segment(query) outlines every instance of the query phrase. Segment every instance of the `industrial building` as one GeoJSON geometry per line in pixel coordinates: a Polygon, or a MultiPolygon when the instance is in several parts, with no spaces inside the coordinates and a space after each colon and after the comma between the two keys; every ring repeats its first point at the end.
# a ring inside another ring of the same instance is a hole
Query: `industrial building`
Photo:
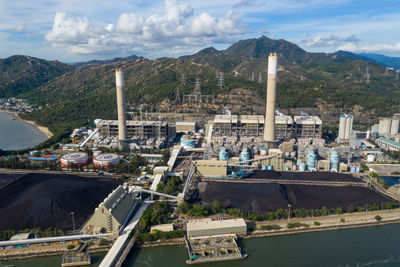
{"type": "Polygon", "coordinates": [[[385,137],[379,137],[375,142],[379,147],[386,150],[395,151],[400,151],[400,143],[396,142],[385,137]]]}
{"type": "Polygon", "coordinates": [[[214,220],[214,221],[210,218],[206,219],[193,221],[187,223],[187,236],[189,237],[212,236],[219,235],[232,234],[241,235],[243,236],[247,234],[247,226],[243,218],[236,219],[224,220],[214,220]]]}
{"type": "MultiPolygon", "coordinates": [[[[175,135],[175,127],[168,127],[168,122],[164,121],[126,121],[127,139],[139,139],[158,138],[160,139],[172,137],[175,135]]],[[[103,120],[97,124],[100,134],[104,137],[113,137],[118,136],[118,120],[103,120]]]]}
{"type": "MultiPolygon", "coordinates": [[[[265,121],[263,115],[244,115],[240,116],[236,115],[216,115],[212,121],[210,121],[206,127],[207,138],[209,143],[229,143],[234,144],[240,140],[242,143],[259,143],[263,142],[264,126],[265,121]]],[[[322,122],[320,118],[316,116],[295,116],[294,119],[290,116],[286,116],[279,112],[275,116],[275,125],[276,139],[280,140],[284,139],[299,138],[309,138],[320,139],[322,136],[322,122]]]]}
{"type": "Polygon", "coordinates": [[[184,132],[182,133],[196,132],[197,130],[197,126],[196,122],[184,121],[177,121],[175,124],[177,134],[178,133],[184,132]]]}
{"type": "Polygon", "coordinates": [[[207,177],[214,176],[226,176],[227,174],[228,162],[223,160],[197,160],[196,162],[195,160],[196,169],[199,175],[207,177]]]}
{"type": "Polygon", "coordinates": [[[115,190],[111,192],[105,200],[99,204],[91,218],[87,222],[82,229],[85,231],[94,233],[109,232],[114,232],[119,230],[130,218],[132,214],[137,203],[132,197],[129,193],[127,189],[119,185],[115,190]]]}
{"type": "Polygon", "coordinates": [[[339,126],[338,141],[341,143],[348,143],[350,138],[350,136],[353,132],[352,125],[353,127],[353,116],[351,115],[346,114],[342,114],[340,115],[339,126]]]}
{"type": "Polygon", "coordinates": [[[380,118],[379,120],[378,133],[382,136],[387,136],[385,137],[393,136],[399,133],[400,123],[400,114],[394,114],[393,117],[389,118],[380,118]]]}

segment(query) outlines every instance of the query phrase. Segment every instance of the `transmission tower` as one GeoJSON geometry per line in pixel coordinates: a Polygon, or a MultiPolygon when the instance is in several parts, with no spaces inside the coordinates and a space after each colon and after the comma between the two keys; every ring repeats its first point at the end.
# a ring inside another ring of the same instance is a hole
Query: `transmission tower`
{"type": "Polygon", "coordinates": [[[389,76],[389,69],[390,68],[386,67],[385,72],[384,76],[385,74],[385,76],[389,76]]]}
{"type": "Polygon", "coordinates": [[[254,81],[255,80],[254,73],[253,71],[251,75],[250,81],[254,81]]]}
{"type": "Polygon", "coordinates": [[[397,81],[399,81],[399,77],[400,69],[397,69],[396,71],[396,75],[394,80],[397,81]]]}
{"type": "Polygon", "coordinates": [[[186,79],[184,74],[182,74],[182,76],[180,78],[180,86],[183,87],[186,85],[186,79]]]}
{"type": "Polygon", "coordinates": [[[262,82],[262,74],[260,71],[258,79],[258,83],[261,84],[262,82]]]}
{"type": "Polygon", "coordinates": [[[225,86],[224,81],[224,72],[219,72],[218,76],[218,80],[217,87],[222,88],[225,86]]]}
{"type": "Polygon", "coordinates": [[[364,76],[366,79],[366,84],[369,84],[370,82],[370,78],[369,69],[367,65],[365,76],[364,74],[364,76]]]}

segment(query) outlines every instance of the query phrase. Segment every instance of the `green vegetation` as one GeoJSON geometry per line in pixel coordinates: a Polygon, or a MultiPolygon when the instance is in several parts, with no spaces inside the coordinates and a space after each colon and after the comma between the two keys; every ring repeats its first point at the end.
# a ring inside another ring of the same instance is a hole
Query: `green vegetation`
{"type": "Polygon", "coordinates": [[[98,244],[100,245],[98,246],[106,246],[110,244],[110,241],[106,239],[102,238],[101,238],[98,244]]]}
{"type": "Polygon", "coordinates": [[[308,228],[310,226],[307,224],[296,222],[291,222],[293,223],[288,223],[287,226],[288,229],[292,229],[302,227],[308,228]]]}
{"type": "Polygon", "coordinates": [[[67,248],[69,250],[71,250],[75,248],[77,246],[70,244],[72,245],[68,245],[67,248]]]}
{"type": "Polygon", "coordinates": [[[152,208],[146,209],[143,215],[138,224],[138,228],[140,231],[149,232],[150,230],[150,226],[152,225],[163,224],[167,222],[168,220],[168,214],[170,213],[171,209],[170,203],[166,202],[155,202],[152,208]]]}
{"type": "Polygon", "coordinates": [[[341,223],[344,223],[345,221],[344,217],[343,219],[342,217],[340,220],[341,223]]]}
{"type": "Polygon", "coordinates": [[[148,163],[144,158],[139,155],[135,154],[134,154],[131,159],[129,163],[127,163],[123,161],[116,167],[115,172],[118,173],[126,173],[138,175],[141,173],[140,166],[146,166],[148,163]]]}
{"type": "Polygon", "coordinates": [[[316,226],[320,226],[322,224],[320,222],[316,221],[315,220],[313,224],[316,226]]]}
{"type": "Polygon", "coordinates": [[[159,240],[167,240],[171,239],[184,237],[184,230],[173,230],[175,231],[166,232],[156,231],[152,233],[142,232],[138,233],[136,236],[136,242],[139,246],[145,242],[153,242],[159,240]]]}
{"type": "Polygon", "coordinates": [[[280,230],[281,228],[281,226],[274,224],[272,225],[264,225],[260,226],[260,229],[263,230],[280,230]]]}
{"type": "Polygon", "coordinates": [[[165,185],[164,183],[159,183],[156,191],[159,192],[170,195],[176,195],[183,190],[183,181],[178,177],[170,177],[165,185]]]}
{"type": "Polygon", "coordinates": [[[378,178],[377,180],[380,185],[386,189],[388,189],[390,187],[387,181],[384,180],[384,178],[378,178]]]}
{"type": "MultiPolygon", "coordinates": [[[[258,221],[268,220],[269,221],[284,219],[288,218],[288,209],[279,209],[273,212],[269,212],[266,214],[256,214],[248,213],[236,208],[223,208],[222,203],[214,200],[211,204],[199,205],[201,204],[191,204],[187,202],[182,203],[178,207],[179,212],[192,216],[207,216],[219,213],[224,213],[236,217],[242,217],[249,220],[258,221]]],[[[400,203],[396,202],[386,202],[379,204],[366,204],[363,206],[354,207],[354,205],[349,205],[347,209],[344,209],[339,207],[335,209],[331,208],[323,207],[320,209],[297,209],[291,210],[290,217],[295,217],[299,218],[308,217],[316,217],[330,215],[337,215],[345,213],[372,211],[391,209],[400,207],[400,203]]]]}
{"type": "Polygon", "coordinates": [[[399,171],[395,171],[390,174],[392,175],[400,175],[400,172],[399,171]]]}
{"type": "Polygon", "coordinates": [[[376,221],[381,221],[382,219],[382,217],[378,215],[375,216],[376,221]]]}

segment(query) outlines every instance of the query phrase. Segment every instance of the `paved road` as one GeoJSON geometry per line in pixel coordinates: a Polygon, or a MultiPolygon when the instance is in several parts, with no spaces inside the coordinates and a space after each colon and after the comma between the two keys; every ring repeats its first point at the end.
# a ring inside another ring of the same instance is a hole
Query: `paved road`
{"type": "MultiPolygon", "coordinates": [[[[346,221],[358,221],[366,219],[371,219],[378,215],[382,217],[382,218],[387,217],[396,217],[400,219],[400,209],[396,209],[392,210],[385,210],[365,212],[345,213],[346,214],[332,215],[315,217],[295,218],[290,218],[289,222],[297,222],[311,224],[318,220],[321,224],[331,222],[338,222],[342,217],[346,221]]],[[[266,223],[261,223],[258,225],[269,225],[273,224],[286,225],[288,222],[287,218],[283,220],[273,221],[266,223]]]]}

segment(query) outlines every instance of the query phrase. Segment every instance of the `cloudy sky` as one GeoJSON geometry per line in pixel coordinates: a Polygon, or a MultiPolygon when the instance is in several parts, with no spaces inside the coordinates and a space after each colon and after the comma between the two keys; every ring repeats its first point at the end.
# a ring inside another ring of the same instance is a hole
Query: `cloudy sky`
{"type": "Polygon", "coordinates": [[[392,56],[400,56],[400,0],[214,0],[67,0],[0,0],[0,59],[16,54],[23,54],[48,59],[56,59],[66,62],[71,62],[127,56],[132,54],[155,58],[163,56],[177,56],[193,53],[205,47],[213,46],[222,50],[238,40],[257,37],[263,35],[275,39],[285,39],[295,43],[307,51],[324,52],[333,52],[340,49],[356,52],[381,53],[392,56]]]}

